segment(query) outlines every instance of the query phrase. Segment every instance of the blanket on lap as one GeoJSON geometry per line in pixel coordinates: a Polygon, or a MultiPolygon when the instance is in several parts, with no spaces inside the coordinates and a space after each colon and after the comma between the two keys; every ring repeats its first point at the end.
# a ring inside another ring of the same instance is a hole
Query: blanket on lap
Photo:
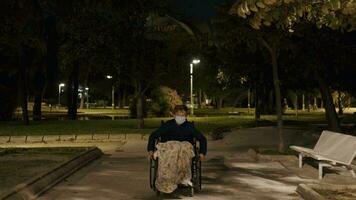
{"type": "Polygon", "coordinates": [[[158,174],[155,185],[158,190],[165,193],[171,193],[177,188],[178,184],[188,185],[192,186],[191,179],[191,167],[192,159],[194,156],[194,152],[192,144],[188,142],[169,141],[164,143],[158,143],[156,147],[157,150],[154,154],[155,160],[158,156],[158,174]]]}

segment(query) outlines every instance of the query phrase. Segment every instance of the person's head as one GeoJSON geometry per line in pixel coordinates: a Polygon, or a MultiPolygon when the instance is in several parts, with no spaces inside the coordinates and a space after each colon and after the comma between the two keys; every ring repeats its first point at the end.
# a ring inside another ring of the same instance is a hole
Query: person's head
{"type": "Polygon", "coordinates": [[[186,121],[187,113],[188,115],[188,110],[187,106],[183,105],[176,105],[173,111],[173,113],[176,123],[180,125],[181,124],[182,124],[186,121]]]}

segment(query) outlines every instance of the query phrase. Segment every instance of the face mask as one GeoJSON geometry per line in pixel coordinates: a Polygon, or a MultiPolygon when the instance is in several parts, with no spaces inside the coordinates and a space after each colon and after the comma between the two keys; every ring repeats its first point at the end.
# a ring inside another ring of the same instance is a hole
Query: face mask
{"type": "Polygon", "coordinates": [[[175,116],[175,120],[178,125],[180,125],[184,123],[186,121],[186,117],[184,116],[175,116]]]}

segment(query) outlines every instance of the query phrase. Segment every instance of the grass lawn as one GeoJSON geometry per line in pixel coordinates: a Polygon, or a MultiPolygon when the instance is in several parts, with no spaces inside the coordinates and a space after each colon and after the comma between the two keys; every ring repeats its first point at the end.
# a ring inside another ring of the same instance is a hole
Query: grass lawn
{"type": "MultiPolygon", "coordinates": [[[[105,134],[109,133],[114,134],[129,134],[133,133],[142,134],[149,134],[155,129],[160,126],[161,120],[166,120],[170,118],[147,118],[145,121],[145,129],[136,129],[136,119],[105,120],[78,120],[74,121],[66,120],[48,120],[39,122],[37,121],[31,121],[30,126],[24,126],[20,121],[0,122],[0,135],[54,135],[62,134],[60,135],[69,134],[105,134]]],[[[196,117],[189,118],[190,121],[194,121],[197,128],[201,131],[206,134],[219,127],[229,127],[233,128],[257,126],[262,125],[270,125],[274,123],[276,117],[271,115],[262,116],[262,121],[255,122],[253,115],[235,115],[233,116],[196,117]]],[[[301,123],[313,121],[324,121],[324,114],[304,114],[299,116],[297,121],[295,115],[285,115],[284,118],[287,121],[301,123]]]]}
{"type": "Polygon", "coordinates": [[[79,154],[85,150],[84,148],[30,148],[28,149],[22,148],[0,149],[0,162],[5,164],[0,164],[0,194],[5,192],[20,183],[24,181],[28,180],[57,166],[61,163],[66,161],[74,157],[79,154]]]}

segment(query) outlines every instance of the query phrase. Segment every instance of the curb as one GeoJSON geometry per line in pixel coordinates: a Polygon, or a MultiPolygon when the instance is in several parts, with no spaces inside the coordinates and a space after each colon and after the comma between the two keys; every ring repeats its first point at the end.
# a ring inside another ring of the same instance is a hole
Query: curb
{"type": "Polygon", "coordinates": [[[312,189],[312,188],[305,184],[299,184],[296,190],[298,194],[300,194],[301,195],[303,199],[308,200],[327,200],[323,197],[318,193],[312,189]]]}
{"type": "Polygon", "coordinates": [[[0,145],[12,144],[43,143],[52,143],[71,142],[75,143],[96,142],[115,142],[125,140],[147,140],[150,134],[135,133],[133,134],[128,133],[120,134],[114,134],[109,133],[105,134],[90,134],[68,135],[10,135],[6,136],[0,135],[0,145]]]}
{"type": "Polygon", "coordinates": [[[103,154],[101,150],[96,147],[91,147],[86,151],[66,162],[61,164],[58,166],[44,173],[29,180],[24,182],[17,185],[8,192],[0,196],[0,200],[20,199],[24,199],[26,200],[31,199],[35,199],[42,194],[78,170],[88,164],[92,161],[99,158],[103,154]]]}
{"type": "Polygon", "coordinates": [[[324,189],[333,191],[346,190],[352,189],[356,189],[356,185],[340,185],[322,184],[299,184],[297,188],[297,193],[301,195],[305,200],[326,200],[326,198],[325,198],[315,191],[314,188],[319,189],[324,189]]]}

